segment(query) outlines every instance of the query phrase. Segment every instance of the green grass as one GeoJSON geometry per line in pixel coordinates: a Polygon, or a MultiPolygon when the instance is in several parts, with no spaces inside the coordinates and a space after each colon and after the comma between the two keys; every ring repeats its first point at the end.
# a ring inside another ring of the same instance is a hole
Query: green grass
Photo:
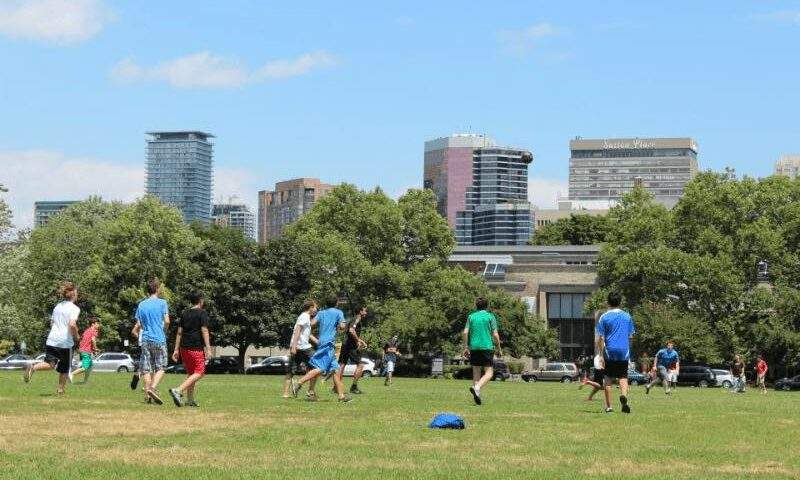
{"type": "MultiPolygon", "coordinates": [[[[600,400],[589,403],[575,385],[493,382],[484,390],[485,405],[472,406],[467,381],[398,379],[393,387],[386,389],[378,378],[362,382],[364,394],[344,406],[322,387],[320,403],[280,399],[280,378],[260,376],[207,376],[197,389],[202,409],[147,406],[128,388],[128,374],[94,374],[90,384],[70,386],[64,398],[53,397],[55,374],[40,373],[26,386],[17,371],[0,374],[0,479],[263,479],[278,478],[377,479],[620,478],[800,478],[800,460],[795,442],[800,431],[800,394],[770,391],[765,397],[752,391],[740,396],[718,389],[683,388],[670,398],[658,390],[645,397],[643,387],[633,388],[631,416],[602,414],[600,400]],[[434,413],[445,411],[460,413],[468,423],[466,431],[432,431],[425,427],[434,413]]],[[[168,374],[160,390],[164,392],[182,377],[168,374]]]]}

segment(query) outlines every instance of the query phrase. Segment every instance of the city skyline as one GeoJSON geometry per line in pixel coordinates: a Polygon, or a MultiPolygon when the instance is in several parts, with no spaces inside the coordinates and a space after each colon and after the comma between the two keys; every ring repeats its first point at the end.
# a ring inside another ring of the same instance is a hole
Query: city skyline
{"type": "Polygon", "coordinates": [[[723,5],[674,2],[668,5],[584,4],[579,9],[514,2],[490,8],[445,2],[432,5],[421,2],[387,6],[340,5],[335,11],[320,3],[264,6],[248,2],[196,5],[178,1],[153,7],[99,0],[49,3],[48,17],[70,14],[75,22],[50,22],[25,8],[45,1],[33,0],[0,5],[0,55],[6,62],[0,90],[5,105],[0,136],[0,183],[6,184],[17,227],[31,226],[35,200],[83,199],[92,194],[128,202],[144,193],[141,134],[150,130],[195,129],[216,133],[214,198],[237,195],[254,211],[257,206],[257,191],[284,179],[313,176],[334,183],[349,182],[366,189],[379,185],[394,198],[410,187],[421,187],[419,163],[421,141],[460,132],[486,133],[510,145],[522,145],[537,152],[537,162],[530,172],[530,200],[540,207],[555,207],[555,192],[567,193],[570,138],[692,137],[702,146],[701,169],[735,168],[740,175],[767,176],[780,156],[800,152],[800,136],[792,115],[800,106],[795,80],[800,68],[792,49],[800,35],[796,3],[727,2],[723,5]],[[192,21],[178,26],[168,20],[177,15],[192,21]]]}

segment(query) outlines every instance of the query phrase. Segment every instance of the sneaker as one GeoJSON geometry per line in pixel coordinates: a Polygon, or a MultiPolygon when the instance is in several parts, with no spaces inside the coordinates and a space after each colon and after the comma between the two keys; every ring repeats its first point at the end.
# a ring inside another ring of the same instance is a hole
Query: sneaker
{"type": "Polygon", "coordinates": [[[353,384],[350,389],[350,393],[357,394],[361,394],[363,393],[359,388],[357,384],[353,384]]]}
{"type": "Polygon", "coordinates": [[[620,396],[621,409],[622,413],[626,413],[627,414],[631,412],[631,410],[626,396],[620,396]]]}
{"type": "Polygon", "coordinates": [[[169,389],[170,396],[171,396],[177,408],[182,406],[182,396],[179,390],[175,389],[169,389]]]}
{"type": "Polygon", "coordinates": [[[292,379],[291,382],[291,386],[292,396],[296,399],[300,388],[301,387],[297,384],[296,380],[292,379]]]}
{"type": "Polygon", "coordinates": [[[140,379],[138,374],[134,374],[131,380],[130,385],[130,389],[132,390],[136,390],[137,387],[140,379]]]}
{"type": "Polygon", "coordinates": [[[313,402],[317,402],[318,400],[318,396],[317,398],[316,394],[307,394],[306,397],[306,401],[313,402]]]}
{"type": "Polygon", "coordinates": [[[605,413],[613,413],[613,408],[609,407],[608,406],[605,410],[605,413]]]}
{"type": "Polygon", "coordinates": [[[33,373],[34,371],[32,363],[31,365],[26,366],[24,373],[24,382],[26,383],[30,383],[33,373]]]}
{"type": "Polygon", "coordinates": [[[199,408],[200,406],[199,404],[194,401],[191,401],[186,403],[186,406],[195,408],[199,408]]]}
{"type": "Polygon", "coordinates": [[[152,400],[152,401],[158,405],[162,405],[163,401],[160,397],[157,391],[158,390],[150,389],[146,391],[148,392],[147,393],[152,400]]]}
{"type": "Polygon", "coordinates": [[[477,391],[473,385],[469,390],[470,392],[473,396],[474,401],[476,405],[480,405],[483,403],[482,402],[479,391],[478,389],[477,391]]]}
{"type": "Polygon", "coordinates": [[[342,398],[339,398],[339,402],[346,403],[351,401],[352,399],[353,398],[348,395],[346,395],[342,398]]]}

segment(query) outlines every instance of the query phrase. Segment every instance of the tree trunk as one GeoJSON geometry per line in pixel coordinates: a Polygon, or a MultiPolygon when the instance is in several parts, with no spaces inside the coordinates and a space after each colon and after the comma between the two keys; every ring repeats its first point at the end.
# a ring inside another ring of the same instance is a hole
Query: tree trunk
{"type": "Polygon", "coordinates": [[[244,372],[245,368],[245,363],[246,351],[249,346],[249,342],[240,342],[237,347],[238,351],[238,355],[239,367],[240,372],[244,372]]]}

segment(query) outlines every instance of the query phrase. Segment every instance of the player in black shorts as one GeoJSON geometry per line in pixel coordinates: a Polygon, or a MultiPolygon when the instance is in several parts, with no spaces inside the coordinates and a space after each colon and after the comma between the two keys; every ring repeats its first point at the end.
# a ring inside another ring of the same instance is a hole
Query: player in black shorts
{"type": "Polygon", "coordinates": [[[367,344],[360,338],[360,333],[363,320],[369,312],[365,305],[358,312],[354,318],[348,323],[346,336],[338,359],[339,367],[337,374],[341,380],[346,366],[349,362],[357,366],[354,374],[350,392],[354,394],[359,394],[363,393],[358,386],[358,382],[363,373],[363,366],[361,350],[366,348],[367,344]]]}
{"type": "MultiPolygon", "coordinates": [[[[298,317],[293,330],[293,334],[290,343],[290,357],[287,365],[283,393],[283,398],[292,398],[289,391],[292,381],[293,374],[305,374],[310,368],[310,360],[315,352],[313,345],[317,345],[318,341],[311,333],[311,329],[312,319],[316,316],[318,306],[314,300],[307,300],[303,306],[303,311],[298,317]]],[[[317,401],[316,391],[315,393],[316,378],[309,383],[309,390],[307,394],[307,400],[312,401],[317,401]]]]}

